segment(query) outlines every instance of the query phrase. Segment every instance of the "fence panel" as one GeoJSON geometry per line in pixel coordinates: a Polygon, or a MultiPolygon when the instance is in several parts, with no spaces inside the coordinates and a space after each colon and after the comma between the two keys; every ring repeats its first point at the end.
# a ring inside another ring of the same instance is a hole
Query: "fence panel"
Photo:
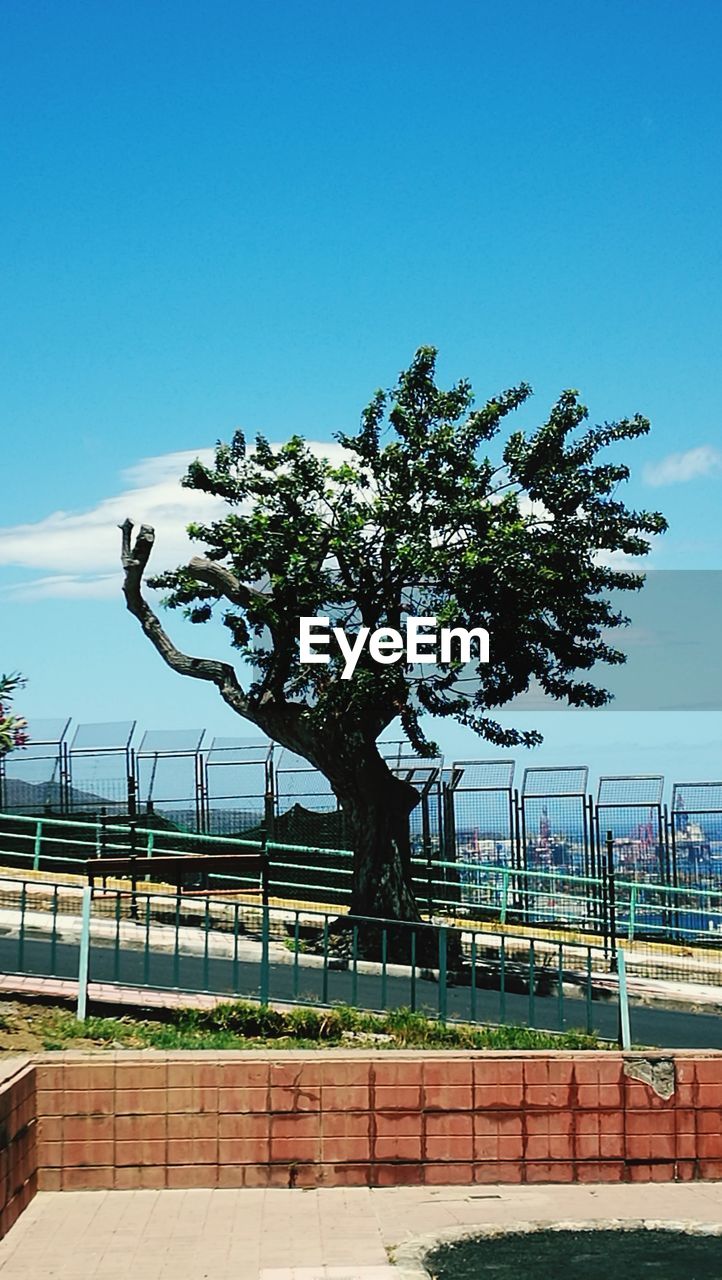
{"type": "Polygon", "coordinates": [[[671,882],[669,856],[665,836],[665,826],[662,807],[663,777],[659,775],[604,776],[600,778],[595,811],[595,823],[598,848],[605,846],[607,831],[612,833],[613,866],[617,875],[624,879],[667,884],[671,882]]]}
{"type": "Polygon", "coordinates": [[[588,770],[586,766],[573,767],[527,768],[524,774],[521,799],[521,816],[523,863],[526,869],[581,876],[593,874],[595,869],[590,838],[587,796],[588,770]]]}

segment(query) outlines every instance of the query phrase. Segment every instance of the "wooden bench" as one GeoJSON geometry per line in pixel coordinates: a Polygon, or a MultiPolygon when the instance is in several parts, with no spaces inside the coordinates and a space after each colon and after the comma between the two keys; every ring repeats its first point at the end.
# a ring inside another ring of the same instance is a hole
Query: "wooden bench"
{"type": "Polygon", "coordinates": [[[180,893],[183,879],[190,875],[201,876],[203,884],[201,892],[208,893],[208,877],[212,875],[258,877],[258,887],[246,886],[241,889],[228,889],[227,892],[258,892],[264,906],[268,904],[268,862],[266,853],[258,852],[205,855],[201,854],[177,855],[159,854],[151,857],[132,855],[120,857],[113,856],[88,859],[85,864],[87,877],[92,888],[99,879],[104,882],[109,876],[130,878],[133,894],[137,891],[139,881],[147,877],[173,884],[180,893]]]}

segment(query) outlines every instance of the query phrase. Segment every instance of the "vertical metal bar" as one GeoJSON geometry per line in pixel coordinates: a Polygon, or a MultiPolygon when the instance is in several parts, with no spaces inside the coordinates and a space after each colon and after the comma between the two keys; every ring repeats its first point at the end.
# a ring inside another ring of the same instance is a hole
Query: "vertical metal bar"
{"type": "Polygon", "coordinates": [[[267,1005],[269,1000],[270,973],[269,960],[269,931],[270,923],[268,906],[264,905],[262,909],[261,981],[260,986],[260,1000],[262,1005],[267,1005]]]}
{"type": "Polygon", "coordinates": [[[382,930],[381,948],[382,960],[381,989],[381,1000],[382,1008],[385,1012],[387,1003],[387,956],[388,946],[387,929],[385,924],[382,930]]]}
{"type": "Polygon", "coordinates": [[[500,941],[500,1003],[499,1020],[502,1025],[506,1022],[506,990],[505,986],[506,974],[506,955],[505,938],[502,934],[500,941]]]}
{"type": "Polygon", "coordinates": [[[352,930],[352,978],[351,1001],[352,1005],[356,1006],[358,1002],[358,925],[354,924],[352,930]]]}
{"type": "Polygon", "coordinates": [[[416,986],[417,979],[416,966],[416,930],[412,928],[411,939],[410,957],[411,973],[410,1002],[411,1011],[416,1012],[416,999],[417,995],[416,986]]]}
{"type": "Polygon", "coordinates": [[[293,993],[294,999],[298,999],[300,961],[299,957],[300,947],[300,918],[298,909],[295,914],[294,935],[294,954],[293,993]]]}
{"type": "Polygon", "coordinates": [[[587,947],[586,1000],[586,1030],[589,1035],[593,1034],[592,994],[592,965],[591,948],[587,947]]]}
{"type": "Polygon", "coordinates": [[[204,943],[203,972],[203,990],[209,991],[209,932],[210,924],[209,901],[206,896],[205,903],[204,924],[205,928],[204,943]]]}
{"type": "Polygon", "coordinates": [[[23,973],[24,965],[25,919],[26,905],[26,882],[22,882],[20,901],[20,923],[18,953],[18,971],[23,973]]]}
{"type": "Polygon", "coordinates": [[[477,935],[473,932],[471,944],[471,978],[470,1001],[470,1013],[471,1021],[475,1023],[477,1016],[477,935]]]}
{"type": "Polygon", "coordinates": [[[91,901],[92,889],[87,885],[83,888],[82,895],[81,930],[79,952],[78,987],[78,995],[76,1016],[78,1021],[84,1022],[87,1015],[87,996],[89,965],[90,935],[91,901]]]}
{"type": "Polygon", "coordinates": [[[55,884],[53,895],[53,917],[51,939],[51,946],[50,965],[52,974],[56,974],[56,958],[57,936],[58,893],[58,886],[55,884]]]}
{"type": "Polygon", "coordinates": [[[233,958],[232,981],[234,995],[239,993],[239,960],[238,956],[239,942],[239,904],[237,900],[234,904],[234,943],[233,958]]]}
{"type": "Polygon", "coordinates": [[[174,950],[173,971],[173,984],[176,989],[180,986],[179,971],[180,961],[179,942],[181,895],[178,887],[176,895],[175,928],[174,950]]]}
{"type": "Polygon", "coordinates": [[[148,986],[150,982],[150,896],[146,895],[145,931],[144,959],[143,963],[144,985],[148,986]]]}
{"type": "Polygon", "coordinates": [[[608,887],[609,917],[609,943],[611,956],[614,964],[616,957],[616,897],[615,878],[613,832],[608,829],[606,836],[607,879],[608,887]]]}
{"type": "Polygon", "coordinates": [[[505,925],[507,914],[510,874],[509,869],[505,868],[502,873],[502,900],[500,914],[500,923],[505,925]]]}
{"type": "Polygon", "coordinates": [[[630,1020],[625,958],[623,950],[620,946],[617,950],[617,968],[619,987],[619,1045],[625,1051],[629,1051],[631,1047],[631,1041],[630,1020]]]}
{"type": "Polygon", "coordinates": [[[36,824],[34,842],[33,865],[33,869],[36,873],[39,869],[41,850],[43,824],[42,819],[38,819],[36,824]]]}
{"type": "Polygon", "coordinates": [[[564,974],[563,963],[563,943],[559,941],[558,948],[558,1024],[560,1033],[564,1030],[564,1002],[563,979],[564,974]]]}
{"type": "Polygon", "coordinates": [[[120,932],[121,910],[121,898],[120,891],[116,891],[115,896],[115,921],[116,927],[115,931],[114,960],[114,981],[120,982],[120,932]]]}
{"type": "Polygon", "coordinates": [[[323,963],[322,986],[322,1003],[327,1005],[328,1001],[328,917],[324,915],[323,936],[323,963]]]}
{"type": "Polygon", "coordinates": [[[634,936],[636,924],[636,918],[637,896],[638,889],[636,881],[632,885],[630,896],[628,930],[628,940],[630,943],[634,940],[634,936]]]}
{"type": "Polygon", "coordinates": [[[534,940],[531,938],[529,949],[528,982],[529,980],[529,1015],[528,1013],[529,1026],[533,1028],[535,1025],[535,957],[534,940]]]}
{"type": "Polygon", "coordinates": [[[438,931],[439,988],[438,993],[438,1018],[442,1023],[446,1022],[447,1016],[447,926],[441,925],[438,931]]]}

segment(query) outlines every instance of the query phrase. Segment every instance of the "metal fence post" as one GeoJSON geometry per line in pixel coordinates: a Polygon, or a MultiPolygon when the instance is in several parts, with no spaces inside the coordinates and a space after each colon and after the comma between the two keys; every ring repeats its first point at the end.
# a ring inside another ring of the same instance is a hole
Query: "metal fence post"
{"type": "Polygon", "coordinates": [[[438,1018],[442,1023],[446,1022],[447,1015],[447,926],[439,926],[438,933],[439,973],[438,1008],[438,1018]]]}
{"type": "Polygon", "coordinates": [[[81,1022],[85,1022],[87,1011],[87,995],[89,966],[91,903],[92,890],[90,884],[83,887],[81,922],[81,931],[79,953],[77,1020],[81,1022]]]}
{"type": "Polygon", "coordinates": [[[269,996],[269,911],[267,904],[262,907],[262,939],[260,987],[260,1003],[264,1006],[268,1004],[269,996]]]}
{"type": "Polygon", "coordinates": [[[36,824],[34,844],[33,865],[33,871],[37,872],[39,869],[41,850],[42,836],[42,830],[43,824],[42,819],[38,819],[36,824]]]}
{"type": "Polygon", "coordinates": [[[618,1042],[623,1051],[631,1050],[631,1042],[630,1019],[625,959],[624,950],[620,947],[616,951],[619,989],[619,1027],[618,1042]]]}

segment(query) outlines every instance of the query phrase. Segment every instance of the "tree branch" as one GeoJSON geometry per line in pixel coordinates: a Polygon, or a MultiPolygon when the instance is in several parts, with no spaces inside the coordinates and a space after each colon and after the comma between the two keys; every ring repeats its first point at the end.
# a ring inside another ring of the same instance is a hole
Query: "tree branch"
{"type": "Polygon", "coordinates": [[[155,541],[155,530],[147,525],[141,525],[133,545],[131,547],[132,522],[127,518],[120,527],[122,532],[122,552],[121,557],[124,573],[123,589],[128,610],[139,620],[143,631],[167,665],[180,674],[215,684],[221,696],[235,712],[252,720],[247,696],[238,681],[235,671],[229,663],[187,655],[176,648],[142,594],[142,579],[155,541]]]}
{"type": "Polygon", "coordinates": [[[243,608],[267,605],[271,599],[270,595],[242,583],[232,571],[213,560],[202,557],[194,557],[187,566],[187,570],[191,575],[212,588],[231,602],[243,608]]]}

